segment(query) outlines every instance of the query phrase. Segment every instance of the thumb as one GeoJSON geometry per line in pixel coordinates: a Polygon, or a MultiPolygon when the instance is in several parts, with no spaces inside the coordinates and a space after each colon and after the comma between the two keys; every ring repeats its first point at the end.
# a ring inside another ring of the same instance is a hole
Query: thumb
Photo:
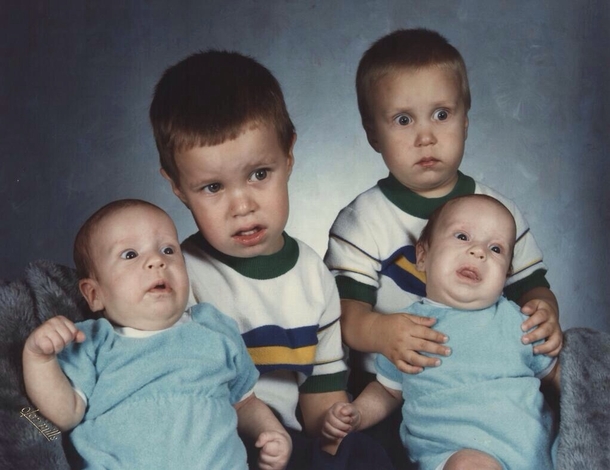
{"type": "Polygon", "coordinates": [[[264,447],[265,445],[273,440],[273,436],[270,433],[266,432],[262,432],[258,437],[255,443],[255,447],[260,448],[264,447]]]}
{"type": "Polygon", "coordinates": [[[77,343],[81,343],[85,341],[86,337],[85,333],[80,330],[76,330],[78,331],[75,334],[74,341],[77,343]]]}

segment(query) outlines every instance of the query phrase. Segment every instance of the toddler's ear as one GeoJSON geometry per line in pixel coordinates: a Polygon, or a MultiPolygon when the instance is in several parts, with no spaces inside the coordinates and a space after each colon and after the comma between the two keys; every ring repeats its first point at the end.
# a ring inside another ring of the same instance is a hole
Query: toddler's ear
{"type": "Polygon", "coordinates": [[[371,124],[371,123],[362,122],[367,136],[367,139],[372,148],[378,153],[381,153],[379,148],[378,141],[376,134],[371,124]]]}
{"type": "Polygon", "coordinates": [[[292,170],[294,166],[294,148],[297,138],[297,134],[295,133],[297,132],[293,133],[292,144],[291,142],[290,148],[287,155],[288,177],[290,177],[292,170]]]}
{"type": "Polygon", "coordinates": [[[421,272],[425,272],[425,267],[426,247],[421,243],[417,243],[416,246],[416,269],[421,272]]]}
{"type": "Polygon", "coordinates": [[[79,288],[82,294],[85,298],[88,304],[91,311],[95,312],[103,310],[104,308],[103,302],[99,294],[99,288],[98,283],[94,279],[88,278],[84,278],[79,281],[79,288]]]}
{"type": "Polygon", "coordinates": [[[184,195],[177,184],[169,176],[163,168],[161,168],[160,171],[161,175],[170,183],[173,193],[188,207],[188,205],[184,196],[184,195]]]}

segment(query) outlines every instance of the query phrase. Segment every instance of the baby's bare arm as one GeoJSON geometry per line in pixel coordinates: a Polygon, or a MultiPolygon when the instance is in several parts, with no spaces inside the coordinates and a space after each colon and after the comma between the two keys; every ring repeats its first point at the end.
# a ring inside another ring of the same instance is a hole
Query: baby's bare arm
{"type": "Polygon", "coordinates": [[[54,423],[62,431],[70,430],[81,421],[85,410],[85,405],[82,399],[73,389],[69,381],[61,369],[55,355],[73,341],[82,342],[85,338],[83,333],[77,329],[71,321],[63,317],[59,316],[49,320],[33,331],[26,341],[23,352],[23,361],[24,379],[27,395],[44,416],[54,423]]]}
{"type": "Polygon", "coordinates": [[[397,408],[402,404],[402,396],[401,391],[390,389],[384,386],[376,380],[367,385],[361,394],[354,400],[353,405],[357,408],[360,415],[360,421],[358,429],[366,429],[376,424],[391,414],[397,408]]]}
{"type": "Polygon", "coordinates": [[[239,433],[255,441],[255,446],[261,449],[258,462],[260,470],[279,470],[284,469],[288,462],[292,449],[292,440],[282,425],[265,403],[264,403],[253,394],[235,405],[238,417],[238,429],[239,433]]]}
{"type": "Polygon", "coordinates": [[[341,303],[341,325],[343,340],[348,346],[359,351],[373,353],[381,353],[394,363],[399,370],[406,373],[417,373],[422,371],[424,367],[432,367],[440,365],[439,359],[420,355],[420,351],[445,356],[450,354],[450,349],[442,345],[447,339],[445,335],[430,328],[436,320],[406,313],[384,314],[374,311],[371,305],[360,301],[343,299],[341,303]]]}

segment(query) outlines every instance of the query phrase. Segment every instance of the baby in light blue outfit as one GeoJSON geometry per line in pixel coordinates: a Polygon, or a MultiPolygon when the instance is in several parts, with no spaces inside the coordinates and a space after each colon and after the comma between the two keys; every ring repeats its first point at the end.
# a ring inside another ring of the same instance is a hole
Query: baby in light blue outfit
{"type": "Polygon", "coordinates": [[[428,368],[416,375],[402,373],[382,355],[377,360],[377,377],[352,404],[335,404],[327,415],[325,426],[328,434],[340,439],[350,431],[371,426],[402,404],[401,438],[411,458],[423,470],[466,468],[489,469],[553,469],[556,443],[552,428],[552,418],[540,391],[540,380],[549,381],[559,390],[559,368],[556,359],[533,354],[533,346],[522,344],[520,326],[524,318],[519,307],[501,296],[505,280],[510,271],[515,239],[515,224],[511,214],[500,202],[488,196],[471,195],[450,200],[432,215],[417,244],[417,269],[426,274],[427,298],[408,307],[408,312],[437,319],[434,327],[448,335],[452,353],[437,367],[428,368]]]}
{"type": "Polygon", "coordinates": [[[63,316],[50,319],[34,331],[26,342],[23,354],[24,378],[28,396],[44,415],[63,431],[71,430],[70,439],[80,459],[74,466],[92,468],[167,468],[248,469],[245,447],[238,434],[253,440],[260,451],[258,465],[265,470],[284,469],[291,452],[290,437],[268,407],[251,392],[259,377],[234,321],[208,304],[199,304],[185,312],[189,291],[189,283],[174,224],[166,213],[154,205],[138,200],[120,200],[107,205],[94,214],[80,230],[75,243],[75,260],[80,279],[79,286],[92,311],[103,311],[104,318],[74,324],[63,316]]]}

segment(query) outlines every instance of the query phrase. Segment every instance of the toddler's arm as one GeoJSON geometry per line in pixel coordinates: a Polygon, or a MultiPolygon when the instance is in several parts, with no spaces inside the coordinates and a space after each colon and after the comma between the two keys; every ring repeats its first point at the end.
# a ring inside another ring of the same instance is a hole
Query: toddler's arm
{"type": "Polygon", "coordinates": [[[420,352],[446,356],[451,353],[450,349],[438,343],[443,343],[447,341],[447,337],[443,334],[430,328],[435,323],[434,319],[422,317],[405,313],[385,314],[374,311],[371,305],[361,301],[341,299],[341,324],[343,339],[347,345],[359,351],[381,353],[394,363],[399,370],[406,373],[420,373],[424,367],[432,367],[440,365],[440,359],[421,355],[420,352]]]}
{"type": "Polygon", "coordinates": [[[534,347],[535,354],[545,354],[552,357],[557,357],[562,348],[563,337],[559,321],[559,310],[557,300],[555,296],[551,290],[545,287],[535,287],[524,294],[517,303],[521,306],[521,312],[531,317],[522,324],[522,331],[528,331],[536,326],[533,331],[523,335],[522,339],[525,344],[529,344],[544,339],[543,343],[534,347]]]}
{"type": "Polygon", "coordinates": [[[44,416],[57,425],[60,430],[65,431],[73,428],[82,420],[85,410],[85,404],[82,398],[74,391],[70,382],[61,369],[57,360],[56,355],[73,341],[82,342],[86,339],[84,333],[77,329],[73,322],[62,316],[57,316],[47,321],[33,331],[26,341],[23,352],[23,367],[24,379],[27,395],[44,416]]]}
{"type": "Polygon", "coordinates": [[[292,451],[292,440],[284,428],[266,404],[253,394],[235,405],[238,417],[238,429],[239,433],[250,438],[255,441],[255,446],[260,449],[258,465],[261,470],[283,470],[287,464],[292,451]]]}

